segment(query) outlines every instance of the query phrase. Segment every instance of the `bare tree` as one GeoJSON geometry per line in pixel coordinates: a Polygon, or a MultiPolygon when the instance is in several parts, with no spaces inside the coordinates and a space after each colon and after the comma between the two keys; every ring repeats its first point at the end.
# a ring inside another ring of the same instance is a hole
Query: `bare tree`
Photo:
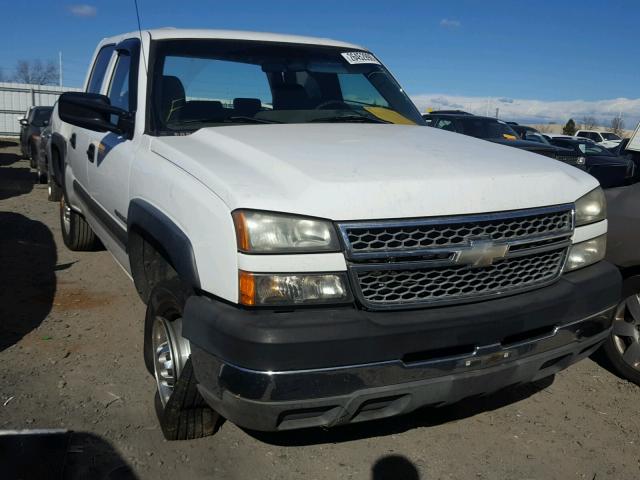
{"type": "Polygon", "coordinates": [[[49,60],[46,63],[40,60],[26,61],[28,60],[18,60],[16,68],[16,72],[12,80],[19,83],[25,83],[41,85],[49,85],[57,83],[59,73],[57,65],[53,61],[49,60]]]}
{"type": "Polygon", "coordinates": [[[548,124],[541,124],[537,126],[536,125],[537,130],[542,133],[551,133],[553,128],[552,125],[548,124]]]}
{"type": "Polygon", "coordinates": [[[597,125],[596,119],[592,116],[584,116],[582,122],[581,128],[586,130],[590,130],[595,128],[597,125]]]}
{"type": "Polygon", "coordinates": [[[623,136],[624,130],[624,121],[622,117],[622,115],[616,115],[611,121],[610,129],[609,130],[613,133],[621,137],[623,136]]]}

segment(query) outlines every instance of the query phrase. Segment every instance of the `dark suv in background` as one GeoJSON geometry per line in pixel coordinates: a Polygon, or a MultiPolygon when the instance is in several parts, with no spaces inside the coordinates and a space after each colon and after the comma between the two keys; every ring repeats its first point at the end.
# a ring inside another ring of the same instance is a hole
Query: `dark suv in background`
{"type": "Polygon", "coordinates": [[[583,163],[584,159],[572,150],[538,142],[523,140],[517,132],[507,123],[492,117],[477,116],[465,112],[453,113],[432,112],[423,116],[429,126],[463,134],[536,153],[555,159],[579,168],[584,169],[583,163]]]}
{"type": "Polygon", "coordinates": [[[31,160],[31,167],[36,169],[35,159],[33,153],[37,151],[36,137],[39,137],[43,129],[48,125],[53,107],[47,106],[46,107],[38,106],[29,109],[25,117],[19,119],[20,127],[20,146],[22,155],[31,160]]]}
{"type": "Polygon", "coordinates": [[[597,178],[603,188],[617,187],[627,185],[634,181],[635,173],[635,164],[631,159],[620,156],[613,153],[604,147],[584,138],[566,138],[550,137],[549,140],[553,145],[574,150],[577,155],[582,155],[585,159],[586,170],[593,176],[597,178]]]}

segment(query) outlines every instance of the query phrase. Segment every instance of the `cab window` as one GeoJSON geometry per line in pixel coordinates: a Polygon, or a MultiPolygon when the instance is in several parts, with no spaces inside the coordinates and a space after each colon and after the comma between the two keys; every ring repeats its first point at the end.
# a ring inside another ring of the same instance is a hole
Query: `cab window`
{"type": "Polygon", "coordinates": [[[86,91],[90,93],[100,93],[104,78],[112,55],[115,47],[114,45],[107,45],[100,50],[96,58],[86,91]]]}
{"type": "Polygon", "coordinates": [[[120,53],[116,64],[107,95],[110,99],[111,105],[129,111],[130,109],[129,94],[131,58],[127,53],[120,53]]]}

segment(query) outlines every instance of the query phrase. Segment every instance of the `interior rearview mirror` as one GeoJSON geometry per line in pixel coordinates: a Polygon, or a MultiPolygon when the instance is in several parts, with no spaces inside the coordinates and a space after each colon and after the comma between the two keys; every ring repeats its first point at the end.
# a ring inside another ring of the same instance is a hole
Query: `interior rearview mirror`
{"type": "Polygon", "coordinates": [[[80,92],[67,92],[60,96],[58,102],[58,112],[61,120],[67,123],[90,130],[100,132],[112,132],[130,137],[133,131],[133,119],[130,113],[117,107],[112,106],[108,97],[100,94],[80,92]],[[114,115],[116,120],[114,124],[114,115]]]}

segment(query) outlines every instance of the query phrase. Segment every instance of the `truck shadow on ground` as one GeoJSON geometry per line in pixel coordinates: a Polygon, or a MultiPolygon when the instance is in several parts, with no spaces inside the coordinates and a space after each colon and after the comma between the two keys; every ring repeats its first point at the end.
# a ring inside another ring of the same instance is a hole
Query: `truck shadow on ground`
{"type": "Polygon", "coordinates": [[[8,212],[0,212],[0,307],[0,352],[14,344],[31,331],[39,326],[51,310],[56,289],[56,278],[55,273],[57,254],[53,236],[49,228],[39,221],[34,221],[20,214],[8,212]]]}
{"type": "Polygon", "coordinates": [[[509,387],[493,394],[465,399],[452,405],[435,408],[427,407],[418,410],[406,415],[380,420],[341,426],[329,429],[314,429],[296,430],[288,432],[260,432],[244,430],[251,436],[265,443],[280,446],[299,446],[332,443],[339,443],[374,437],[379,437],[402,433],[416,428],[437,426],[471,417],[484,412],[492,411],[523,400],[548,388],[554,381],[555,376],[550,376],[533,383],[509,387]]]}
{"type": "MultiPolygon", "coordinates": [[[[56,278],[55,273],[57,257],[55,241],[51,231],[44,223],[32,220],[21,214],[0,211],[0,351],[14,344],[31,331],[39,326],[51,310],[56,289],[56,278]]],[[[15,153],[0,152],[0,201],[29,192],[33,189],[34,177],[29,168],[7,167],[21,160],[15,153]]],[[[0,145],[15,144],[14,142],[0,141],[0,145]]]]}
{"type": "MultiPolygon", "coordinates": [[[[30,171],[29,164],[25,161],[25,167],[15,167],[14,164],[21,161],[21,157],[17,154],[4,151],[0,151],[0,200],[4,200],[12,197],[30,193],[33,189],[36,174],[30,171]],[[10,166],[12,168],[5,168],[10,166]]],[[[0,145],[7,142],[0,141],[0,145]]]]}
{"type": "Polygon", "coordinates": [[[132,469],[109,442],[94,434],[81,432],[59,431],[34,431],[4,432],[0,437],[0,464],[1,478],[9,480],[26,479],[76,480],[92,479],[99,480],[134,480],[138,478],[132,469]]]}
{"type": "Polygon", "coordinates": [[[16,141],[5,139],[0,139],[0,148],[13,147],[14,147],[18,146],[18,142],[16,141]]]}

